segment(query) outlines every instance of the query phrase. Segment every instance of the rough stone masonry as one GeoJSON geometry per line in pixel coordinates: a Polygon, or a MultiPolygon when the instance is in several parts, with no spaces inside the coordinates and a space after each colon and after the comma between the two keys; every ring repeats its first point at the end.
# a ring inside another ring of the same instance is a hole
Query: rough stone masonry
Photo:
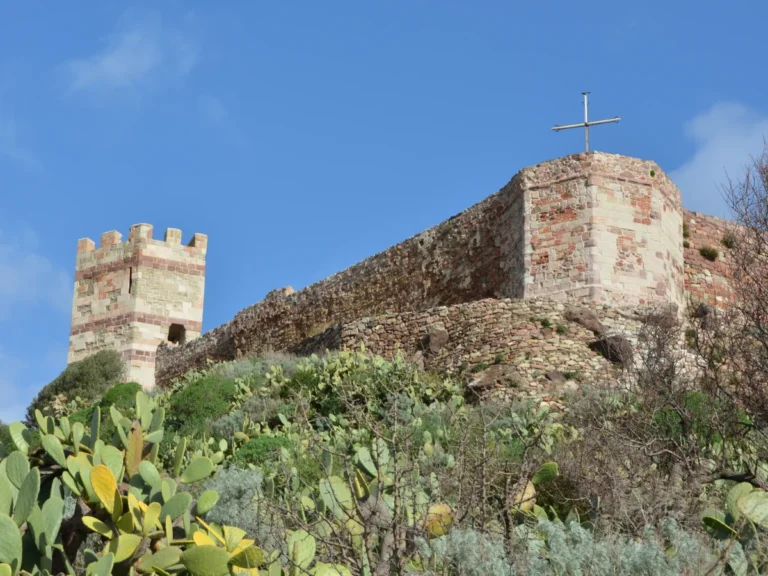
{"type": "Polygon", "coordinates": [[[181,246],[181,230],[167,228],[164,240],[152,239],[152,226],[143,223],[131,226],[128,241],[122,242],[120,232],[112,231],[102,234],[99,247],[89,238],[81,239],[78,243],[68,363],[74,362],[105,348],[117,349],[126,365],[126,380],[140,382],[145,389],[154,388],[157,345],[163,341],[179,346],[201,335],[202,324],[207,236],[195,233],[187,246],[181,246]]]}
{"type": "MultiPolygon", "coordinates": [[[[202,267],[184,269],[152,269],[156,282],[165,286],[164,296],[125,293],[124,284],[130,259],[147,250],[134,243],[161,248],[138,237],[124,244],[121,264],[91,272],[89,278],[100,287],[96,294],[75,299],[70,361],[104,346],[116,346],[131,362],[142,363],[140,373],[134,372],[146,388],[163,383],[209,361],[225,361],[280,350],[309,351],[355,345],[347,329],[363,318],[377,325],[377,339],[358,338],[374,347],[380,341],[385,355],[402,343],[380,334],[391,326],[415,325],[403,316],[444,307],[460,307],[483,300],[544,300],[557,303],[581,303],[617,310],[669,303],[681,309],[690,295],[715,304],[728,300],[727,266],[722,261],[710,262],[699,255],[698,248],[719,241],[731,224],[683,210],[679,190],[654,162],[618,155],[595,152],[570,155],[523,169],[501,190],[452,218],[328,278],[296,292],[289,288],[271,291],[265,299],[237,313],[231,321],[197,338],[201,328],[205,249],[196,244],[156,256],[202,267]],[[153,305],[158,313],[149,324],[118,312],[127,307],[137,312],[153,305]],[[186,329],[186,343],[168,345],[170,326],[176,324],[186,329]],[[137,337],[136,323],[154,328],[137,337]],[[104,309],[104,298],[117,298],[112,308],[104,309]],[[688,232],[684,249],[684,224],[688,232]]],[[[449,335],[453,346],[469,359],[476,343],[459,332],[449,335]]],[[[503,308],[505,318],[519,307],[484,305],[484,318],[503,308]]],[[[495,332],[518,324],[505,319],[494,331],[494,341],[505,340],[495,332]]],[[[79,252],[78,273],[94,264],[79,252]]],[[[108,240],[103,259],[114,259],[108,240]]],[[[76,293],[92,289],[76,283],[76,293]]]]}

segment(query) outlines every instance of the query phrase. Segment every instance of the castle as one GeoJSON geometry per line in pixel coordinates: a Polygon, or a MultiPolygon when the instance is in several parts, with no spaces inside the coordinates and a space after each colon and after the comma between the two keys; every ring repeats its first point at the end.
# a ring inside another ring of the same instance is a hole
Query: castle
{"type": "Polygon", "coordinates": [[[630,331],[627,309],[661,303],[683,308],[690,298],[720,306],[730,295],[725,252],[712,262],[699,253],[700,247],[719,247],[731,224],[721,219],[685,211],[677,188],[656,163],[597,151],[567,156],[522,169],[500,191],[446,221],[330,277],[296,292],[289,288],[271,291],[264,300],[239,312],[231,321],[201,336],[207,236],[196,233],[188,246],[180,246],[181,231],[169,228],[163,241],[153,240],[151,225],[133,225],[127,243],[114,231],[103,235],[98,250],[90,239],[79,240],[69,359],[71,363],[107,346],[119,350],[127,366],[127,377],[150,389],[209,361],[231,360],[272,351],[315,352],[365,344],[372,352],[389,354],[402,349],[433,367],[454,368],[504,357],[534,380],[558,363],[590,372],[603,366],[589,349],[571,344],[595,337],[577,326],[560,333],[565,306],[578,303],[592,307],[608,327],[630,331]],[[548,326],[558,325],[557,335],[548,326]]]}

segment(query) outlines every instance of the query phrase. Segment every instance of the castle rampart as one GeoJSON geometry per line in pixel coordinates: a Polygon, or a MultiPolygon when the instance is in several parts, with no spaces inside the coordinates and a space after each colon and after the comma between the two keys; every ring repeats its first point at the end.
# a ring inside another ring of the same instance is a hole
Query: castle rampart
{"type": "Polygon", "coordinates": [[[68,362],[79,360],[101,349],[110,348],[117,350],[126,364],[126,378],[140,383],[147,388],[153,387],[157,345],[161,342],[170,340],[180,344],[198,337],[202,331],[202,320],[207,236],[195,233],[187,246],[181,246],[181,230],[168,228],[164,240],[152,239],[152,225],[136,224],[130,228],[128,240],[123,242],[119,231],[102,233],[98,249],[91,239],[85,238],[78,241],[72,318],[68,362]]]}
{"type": "MultiPolygon", "coordinates": [[[[205,359],[226,360],[278,350],[310,350],[314,339],[327,345],[343,340],[343,333],[331,327],[353,323],[361,318],[413,313],[488,299],[543,299],[607,305],[615,309],[671,302],[681,310],[685,303],[685,285],[693,280],[683,261],[683,213],[679,191],[655,162],[602,153],[574,154],[521,170],[503,189],[454,217],[326,279],[299,291],[275,289],[263,300],[236,314],[233,320],[193,344],[176,349],[162,346],[158,363],[158,383],[179,375],[184,366],[203,366],[205,359]]],[[[697,271],[710,269],[709,263],[698,263],[697,271]]]]}
{"type": "Polygon", "coordinates": [[[733,222],[695,212],[685,210],[686,229],[684,234],[685,270],[685,286],[688,298],[714,306],[723,306],[732,300],[733,294],[729,279],[729,250],[726,239],[737,227],[733,222]],[[703,248],[714,248],[719,253],[713,262],[703,256],[700,251],[703,248]]]}

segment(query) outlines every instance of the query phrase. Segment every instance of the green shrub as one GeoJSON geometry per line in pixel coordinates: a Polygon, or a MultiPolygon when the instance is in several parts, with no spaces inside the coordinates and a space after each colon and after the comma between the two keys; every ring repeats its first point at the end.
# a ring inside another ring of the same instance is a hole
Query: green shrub
{"type": "Polygon", "coordinates": [[[689,226],[688,223],[683,223],[683,238],[689,238],[690,236],[689,226]]]}
{"type": "Polygon", "coordinates": [[[281,533],[281,518],[260,506],[256,497],[262,494],[263,474],[258,470],[244,469],[234,466],[218,470],[217,474],[205,483],[204,490],[214,490],[220,495],[216,505],[206,516],[206,521],[234,526],[246,531],[248,537],[257,539],[259,545],[268,550],[277,550],[282,543],[278,541],[281,533]]]}
{"type": "Polygon", "coordinates": [[[715,261],[719,256],[719,252],[715,248],[708,246],[700,248],[699,252],[706,259],[711,261],[715,261]]]}
{"type": "Polygon", "coordinates": [[[168,414],[166,418],[167,426],[182,435],[193,436],[207,433],[210,429],[210,422],[232,411],[230,405],[234,397],[236,389],[234,381],[222,377],[216,374],[209,374],[192,382],[170,396],[168,414]]]}
{"type": "Polygon", "coordinates": [[[0,423],[0,447],[6,451],[6,453],[10,453],[16,449],[11,439],[8,427],[9,426],[1,422],[0,423]]]}
{"type": "Polygon", "coordinates": [[[729,249],[735,248],[734,247],[736,242],[735,238],[733,234],[729,232],[724,236],[721,240],[722,245],[729,249]]]}
{"type": "Polygon", "coordinates": [[[686,248],[690,248],[690,242],[688,240],[684,240],[683,243],[683,247],[686,248]]]}
{"type": "Polygon", "coordinates": [[[567,325],[559,324],[556,329],[556,333],[559,335],[565,335],[568,331],[567,325]]]}
{"type": "Polygon", "coordinates": [[[546,319],[542,319],[540,323],[543,328],[551,328],[552,324],[552,323],[549,319],[545,318],[546,319]]]}
{"type": "Polygon", "coordinates": [[[137,392],[143,389],[139,383],[133,382],[127,382],[125,383],[119,383],[111,387],[107,391],[98,403],[102,410],[114,406],[119,410],[123,411],[134,407],[137,392]]]}
{"type": "Polygon", "coordinates": [[[119,354],[113,350],[102,350],[84,359],[71,364],[55,379],[41,390],[27,409],[27,418],[29,422],[33,422],[35,409],[45,410],[46,406],[59,394],[64,394],[70,399],[77,396],[86,401],[93,401],[101,397],[110,386],[121,380],[124,374],[124,366],[119,354]]]}
{"type": "Polygon", "coordinates": [[[252,438],[239,447],[234,455],[234,461],[240,465],[252,464],[259,466],[274,458],[281,448],[291,449],[292,443],[289,438],[282,436],[274,436],[262,435],[255,438],[252,438]]]}

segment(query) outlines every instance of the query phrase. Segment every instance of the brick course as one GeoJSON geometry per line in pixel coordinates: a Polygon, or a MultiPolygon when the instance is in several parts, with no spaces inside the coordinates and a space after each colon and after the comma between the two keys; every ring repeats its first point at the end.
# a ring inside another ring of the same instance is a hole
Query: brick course
{"type": "Polygon", "coordinates": [[[117,349],[126,364],[126,380],[138,381],[146,389],[153,388],[157,345],[168,338],[171,324],[184,326],[186,340],[191,341],[202,333],[202,315],[207,237],[196,233],[189,246],[180,246],[181,230],[168,228],[165,241],[152,239],[152,226],[145,224],[132,225],[127,242],[121,242],[122,236],[117,230],[102,234],[99,248],[88,238],[79,240],[78,245],[68,363],[74,362],[105,348],[117,349]]]}

